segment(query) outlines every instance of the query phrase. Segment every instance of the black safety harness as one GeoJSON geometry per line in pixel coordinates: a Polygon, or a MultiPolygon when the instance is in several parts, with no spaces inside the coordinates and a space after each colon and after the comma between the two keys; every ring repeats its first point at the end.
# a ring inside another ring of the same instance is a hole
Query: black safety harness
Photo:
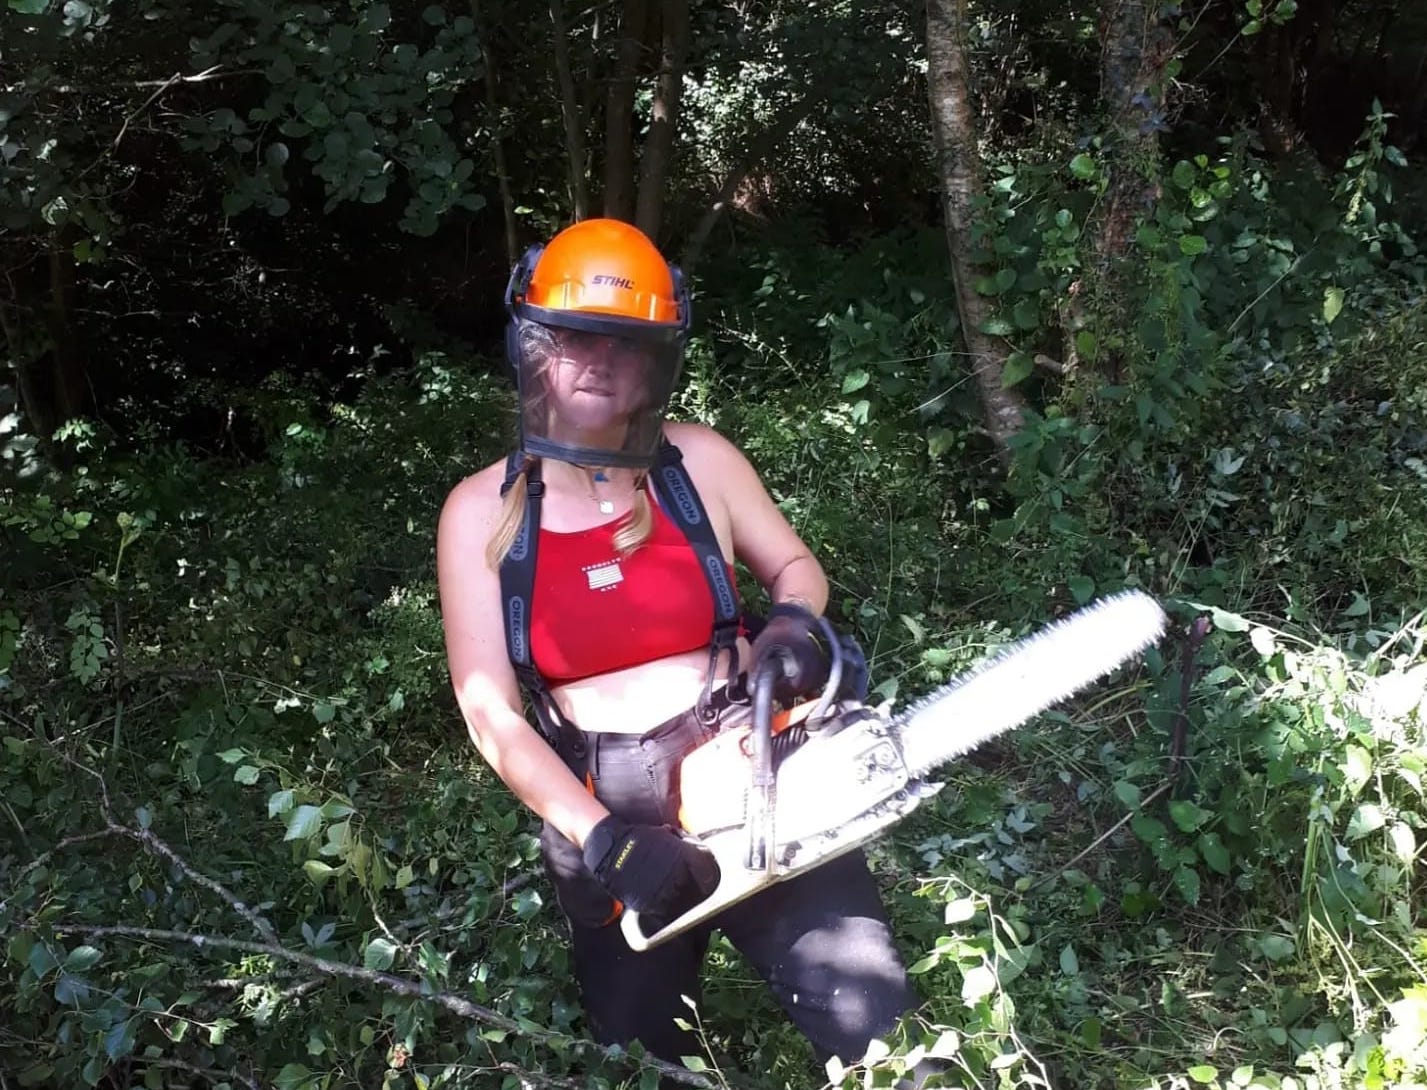
{"type": "MultiPolygon", "coordinates": [[[[508,654],[518,680],[532,704],[541,734],[559,751],[562,739],[578,733],[559,710],[532,659],[530,622],[535,577],[542,500],[545,493],[540,462],[516,451],[508,456],[501,494],[504,498],[525,469],[527,502],[523,522],[500,568],[503,620],[508,654]]],[[[709,668],[704,690],[695,710],[706,725],[719,714],[712,688],[721,656],[729,654],[728,678],[731,683],[738,673],[737,640],[742,620],[736,595],[714,529],[684,464],[678,447],[663,438],[650,477],[660,506],[686,537],[695,552],[711,592],[714,609],[709,668]]]]}

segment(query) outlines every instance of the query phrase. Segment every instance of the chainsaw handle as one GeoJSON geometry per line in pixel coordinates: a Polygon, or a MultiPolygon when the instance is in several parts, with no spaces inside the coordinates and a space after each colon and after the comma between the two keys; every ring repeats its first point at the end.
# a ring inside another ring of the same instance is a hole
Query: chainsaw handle
{"type": "Polygon", "coordinates": [[[770,872],[774,866],[774,813],[776,785],[772,765],[772,710],[774,687],[782,668],[780,662],[770,659],[759,668],[754,680],[750,742],[751,775],[745,811],[748,834],[748,845],[744,865],[748,870],[770,872]]]}

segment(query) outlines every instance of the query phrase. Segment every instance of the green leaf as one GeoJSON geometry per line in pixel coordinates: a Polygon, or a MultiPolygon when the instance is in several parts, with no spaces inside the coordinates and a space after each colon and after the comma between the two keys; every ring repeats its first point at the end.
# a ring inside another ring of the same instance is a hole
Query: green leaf
{"type": "Polygon", "coordinates": [[[299,1063],[287,1063],[276,1076],[275,1083],[279,1090],[300,1090],[310,1077],[311,1073],[307,1067],[299,1063]]]}
{"type": "Polygon", "coordinates": [[[1135,809],[1140,805],[1141,795],[1140,788],[1135,784],[1127,780],[1122,779],[1115,782],[1113,786],[1114,795],[1129,809],[1135,809]]]}
{"type": "Polygon", "coordinates": [[[335,716],[335,708],[332,704],[325,702],[317,702],[312,709],[314,717],[319,724],[326,724],[331,722],[335,716]]]}
{"type": "Polygon", "coordinates": [[[680,1056],[682,1063],[688,1070],[697,1073],[701,1073],[709,1070],[704,1059],[696,1055],[680,1056]]]}
{"type": "Polygon", "coordinates": [[[233,748],[222,752],[218,754],[219,759],[228,764],[235,764],[242,760],[246,755],[243,749],[233,748]]]}
{"type": "Polygon", "coordinates": [[[264,156],[267,165],[273,168],[280,168],[288,162],[290,155],[289,149],[286,143],[280,141],[276,141],[266,146],[264,156]]]}
{"type": "Polygon", "coordinates": [[[1095,582],[1089,577],[1082,574],[1071,577],[1068,581],[1068,587],[1077,605],[1083,605],[1089,601],[1095,592],[1095,582]]]}
{"type": "Polygon", "coordinates": [[[304,839],[315,835],[321,827],[322,817],[320,808],[310,805],[303,805],[290,813],[286,826],[285,841],[304,839]]]}
{"type": "Polygon", "coordinates": [[[398,947],[387,939],[378,937],[368,943],[363,956],[363,964],[368,970],[385,971],[392,966],[398,947]]]}
{"type": "Polygon", "coordinates": [[[1098,169],[1094,159],[1089,155],[1082,152],[1073,157],[1069,165],[1071,173],[1078,179],[1087,180],[1095,176],[1098,169]]]}
{"type": "Polygon", "coordinates": [[[1294,953],[1295,947],[1294,941],[1285,936],[1274,934],[1267,934],[1260,937],[1258,941],[1259,948],[1267,959],[1274,962],[1283,961],[1294,953]]]}
{"type": "Polygon", "coordinates": [[[1392,843],[1394,852],[1399,861],[1405,865],[1411,865],[1415,858],[1416,852],[1415,835],[1411,827],[1399,821],[1393,825],[1389,831],[1389,837],[1392,843]]]}
{"type": "Polygon", "coordinates": [[[1344,750],[1344,759],[1338,766],[1351,796],[1356,796],[1371,778],[1373,769],[1373,759],[1366,749],[1350,743],[1344,750]]]}
{"type": "Polygon", "coordinates": [[[1192,164],[1184,160],[1179,160],[1174,167],[1171,176],[1172,180],[1177,187],[1186,190],[1192,189],[1197,177],[1197,172],[1192,164]]]}
{"type": "Polygon", "coordinates": [[[1345,294],[1342,288],[1336,287],[1325,288],[1322,310],[1322,315],[1325,322],[1331,324],[1342,311],[1344,304],[1345,294]]]}
{"type": "Polygon", "coordinates": [[[1077,955],[1072,945],[1068,944],[1062,948],[1059,957],[1059,962],[1062,972],[1069,977],[1079,974],[1080,968],[1077,955]]]}
{"type": "Polygon", "coordinates": [[[1087,362],[1094,362],[1096,358],[1098,349],[1098,343],[1094,334],[1086,329],[1076,333],[1075,341],[1077,351],[1081,358],[1087,362]]]}
{"type": "Polygon", "coordinates": [[[1346,833],[1348,841],[1358,840],[1382,828],[1386,823],[1386,817],[1380,807],[1371,803],[1362,803],[1354,812],[1349,821],[1346,833]]]}
{"type": "Polygon", "coordinates": [[[133,1050],[134,1040],[134,1032],[132,1019],[127,1019],[110,1028],[104,1037],[104,1047],[109,1060],[115,1060],[127,1055],[133,1050]]]}
{"type": "Polygon", "coordinates": [[[259,767],[251,765],[242,765],[235,772],[233,776],[234,782],[245,785],[251,785],[257,783],[260,773],[259,767]]]}
{"type": "Polygon", "coordinates": [[[1007,267],[999,270],[996,274],[994,279],[998,292],[1004,293],[1014,286],[1017,280],[1017,275],[1014,269],[1007,267]]]}
{"type": "Polygon", "coordinates": [[[964,974],[961,991],[962,1000],[967,1006],[971,1006],[994,991],[996,986],[996,977],[990,968],[984,965],[979,965],[969,970],[964,974]]]}
{"type": "Polygon", "coordinates": [[[1191,1079],[1202,1084],[1208,1084],[1214,1081],[1217,1077],[1217,1069],[1209,1065],[1196,1065],[1188,1069],[1187,1073],[1191,1079]]]}
{"type": "Polygon", "coordinates": [[[444,9],[438,5],[430,5],[423,10],[422,15],[423,21],[429,25],[434,26],[442,26],[446,21],[446,14],[444,9]]]}
{"type": "Polygon", "coordinates": [[[1198,846],[1201,856],[1210,869],[1221,875],[1226,875],[1230,874],[1231,860],[1229,851],[1223,844],[1218,834],[1214,832],[1205,832],[1199,837],[1198,846]]]}
{"type": "Polygon", "coordinates": [[[864,369],[857,369],[847,374],[843,380],[841,390],[842,394],[850,394],[860,390],[867,385],[870,380],[870,374],[864,369]]]}
{"type": "Polygon", "coordinates": [[[1371,610],[1371,603],[1359,592],[1354,592],[1354,601],[1342,611],[1342,615],[1346,617],[1357,617],[1365,615],[1371,610]]]}
{"type": "Polygon", "coordinates": [[[28,967],[37,979],[42,979],[52,970],[58,967],[60,963],[44,943],[37,943],[30,951],[27,961],[28,967]]]}
{"type": "Polygon", "coordinates": [[[1024,298],[1016,301],[1012,309],[1012,320],[1017,329],[1023,331],[1035,330],[1039,325],[1040,319],[1038,305],[1033,299],[1024,298]]]}
{"type": "Polygon", "coordinates": [[[1190,234],[1179,237],[1179,249],[1185,256],[1195,256],[1205,253],[1207,249],[1207,241],[1203,236],[1190,234]]]}
{"type": "Polygon", "coordinates": [[[976,915],[977,907],[973,898],[963,897],[947,903],[944,913],[944,922],[949,925],[968,921],[976,915]]]}
{"type": "Polygon", "coordinates": [[[1215,628],[1228,632],[1245,632],[1251,628],[1250,622],[1238,614],[1215,607],[1209,607],[1212,622],[1215,628]]]}
{"type": "Polygon", "coordinates": [[[268,800],[268,816],[272,817],[288,813],[294,804],[296,798],[292,789],[284,789],[273,793],[268,800]]]}
{"type": "Polygon", "coordinates": [[[49,0],[8,0],[9,8],[21,14],[31,15],[43,13],[48,6],[49,0]]]}
{"type": "Polygon", "coordinates": [[[1246,36],[1251,36],[1259,33],[1262,29],[1262,24],[1260,20],[1256,19],[1251,19],[1242,29],[1242,34],[1246,36]]]}
{"type": "Polygon", "coordinates": [[[1176,886],[1186,902],[1191,905],[1197,905],[1199,899],[1201,888],[1200,878],[1196,869],[1186,866],[1181,866],[1176,870],[1174,878],[1176,886]]]}
{"type": "Polygon", "coordinates": [[[95,965],[103,956],[101,951],[92,946],[82,945],[69,952],[63,965],[66,971],[74,973],[81,973],[95,965]]]}
{"type": "Polygon", "coordinates": [[[1186,800],[1174,800],[1169,803],[1168,808],[1172,819],[1178,828],[1186,832],[1193,832],[1210,816],[1209,812],[1186,800]]]}
{"type": "Polygon", "coordinates": [[[1027,352],[1015,351],[1008,356],[1002,373],[1002,388],[1009,388],[1020,383],[1032,373],[1034,366],[1032,358],[1027,352]]]}

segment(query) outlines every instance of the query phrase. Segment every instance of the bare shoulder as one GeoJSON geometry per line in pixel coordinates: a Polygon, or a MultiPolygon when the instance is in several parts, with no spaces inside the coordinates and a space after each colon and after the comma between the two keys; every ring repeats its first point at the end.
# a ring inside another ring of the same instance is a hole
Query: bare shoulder
{"type": "Polygon", "coordinates": [[[705,425],[691,422],[667,422],[665,426],[665,435],[680,449],[696,471],[702,469],[716,473],[733,473],[741,475],[754,472],[749,459],[737,445],[721,433],[705,425]]]}
{"type": "Polygon", "coordinates": [[[504,459],[462,479],[449,492],[441,508],[437,532],[438,554],[454,548],[464,552],[483,547],[498,521],[502,503],[500,488],[504,478],[504,459]]]}

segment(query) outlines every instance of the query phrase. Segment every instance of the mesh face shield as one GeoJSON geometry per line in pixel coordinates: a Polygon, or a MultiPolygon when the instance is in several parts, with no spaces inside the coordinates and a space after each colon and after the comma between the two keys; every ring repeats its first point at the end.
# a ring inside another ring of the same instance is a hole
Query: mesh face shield
{"type": "Polygon", "coordinates": [[[531,455],[593,466],[646,468],[652,465],[659,445],[665,411],[681,374],[684,332],[683,324],[632,321],[619,317],[517,305],[513,308],[508,345],[519,397],[521,450],[531,455]]]}

